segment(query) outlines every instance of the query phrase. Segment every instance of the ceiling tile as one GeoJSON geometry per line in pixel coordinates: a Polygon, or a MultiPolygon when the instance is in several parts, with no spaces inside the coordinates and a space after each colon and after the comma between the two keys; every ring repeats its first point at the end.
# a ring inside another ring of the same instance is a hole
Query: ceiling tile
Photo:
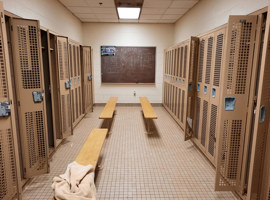
{"type": "Polygon", "coordinates": [[[198,1],[199,0],[174,0],[171,5],[170,8],[190,8],[194,6],[198,1]]]}
{"type": "Polygon", "coordinates": [[[141,14],[140,19],[160,19],[161,17],[161,15],[148,15],[144,14],[146,15],[142,15],[141,14]]]}
{"type": "Polygon", "coordinates": [[[159,23],[159,20],[153,20],[145,19],[141,19],[140,18],[139,23],[159,23]]]}
{"type": "Polygon", "coordinates": [[[91,12],[96,13],[101,13],[112,14],[116,14],[116,9],[114,8],[96,8],[92,9],[93,11],[91,12]]]}
{"type": "Polygon", "coordinates": [[[94,14],[88,13],[90,14],[82,14],[79,13],[75,15],[78,16],[80,18],[86,18],[91,19],[96,18],[98,17],[94,14]]]}
{"type": "MultiPolygon", "coordinates": [[[[114,0],[85,0],[89,6],[96,7],[115,7],[114,0]],[[102,5],[98,4],[101,2],[102,2],[102,5]]],[[[78,0],[74,0],[76,1],[78,0]]]]}
{"type": "Polygon", "coordinates": [[[142,10],[142,14],[165,14],[163,13],[167,10],[166,9],[162,8],[144,8],[143,6],[142,10]]]}
{"type": "Polygon", "coordinates": [[[115,14],[94,14],[98,17],[96,18],[103,19],[118,19],[118,16],[115,14]]]}
{"type": "Polygon", "coordinates": [[[99,22],[118,22],[118,19],[99,19],[99,22]]]}
{"type": "Polygon", "coordinates": [[[144,0],[144,2],[143,7],[148,8],[169,8],[172,2],[172,0],[144,0]]]}
{"type": "Polygon", "coordinates": [[[159,20],[159,23],[175,23],[176,20],[172,19],[163,19],[159,20]]]}
{"type": "Polygon", "coordinates": [[[178,19],[181,15],[163,15],[161,19],[174,19],[174,20],[178,19]]]}
{"type": "Polygon", "coordinates": [[[99,19],[92,19],[82,18],[82,20],[81,18],[82,22],[99,22],[99,19]]]}
{"type": "Polygon", "coordinates": [[[165,13],[166,14],[173,14],[171,15],[175,14],[179,14],[177,15],[181,14],[181,15],[188,11],[188,9],[183,9],[180,8],[176,9],[167,9],[165,13]]]}
{"type": "Polygon", "coordinates": [[[93,13],[93,10],[89,7],[68,7],[68,9],[72,11],[74,13],[93,13]]]}
{"type": "Polygon", "coordinates": [[[65,6],[69,7],[67,6],[83,6],[81,7],[85,6],[88,6],[87,2],[84,0],[74,0],[76,1],[72,0],[60,0],[60,2],[62,2],[65,6]]]}

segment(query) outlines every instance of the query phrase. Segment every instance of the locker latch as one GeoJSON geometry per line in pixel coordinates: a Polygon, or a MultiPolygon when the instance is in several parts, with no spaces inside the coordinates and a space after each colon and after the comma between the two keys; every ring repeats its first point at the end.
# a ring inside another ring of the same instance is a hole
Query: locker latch
{"type": "Polygon", "coordinates": [[[265,120],[265,115],[266,109],[264,105],[263,104],[260,108],[259,121],[261,123],[263,123],[265,120]]]}
{"type": "Polygon", "coordinates": [[[66,89],[70,89],[71,85],[72,85],[72,81],[66,81],[65,83],[65,87],[66,89]]]}
{"type": "Polygon", "coordinates": [[[225,97],[225,111],[234,111],[236,101],[235,97],[225,97]]]}
{"type": "Polygon", "coordinates": [[[44,95],[43,91],[34,91],[32,92],[33,100],[35,103],[38,103],[43,101],[43,97],[44,95]]]}
{"type": "Polygon", "coordinates": [[[6,101],[7,102],[0,102],[0,117],[6,117],[10,116],[11,111],[10,106],[10,102],[6,101]]]}
{"type": "Polygon", "coordinates": [[[92,76],[90,74],[88,77],[88,81],[91,81],[92,80],[92,76]]]}
{"type": "Polygon", "coordinates": [[[191,93],[192,89],[192,84],[189,84],[188,87],[188,91],[190,91],[191,93]]]}

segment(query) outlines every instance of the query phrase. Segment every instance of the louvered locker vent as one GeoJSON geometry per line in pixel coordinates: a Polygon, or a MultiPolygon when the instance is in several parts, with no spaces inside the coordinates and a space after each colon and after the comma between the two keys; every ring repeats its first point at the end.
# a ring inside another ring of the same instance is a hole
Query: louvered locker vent
{"type": "Polygon", "coordinates": [[[226,50],[224,77],[224,86],[221,96],[222,107],[221,112],[221,117],[219,131],[220,131],[218,157],[216,175],[216,190],[237,190],[240,185],[240,178],[243,152],[242,150],[245,137],[246,117],[248,111],[247,107],[248,103],[252,65],[253,54],[255,38],[255,34],[257,18],[256,16],[230,16],[228,25],[227,52],[226,50]]]}
{"type": "Polygon", "coordinates": [[[37,31],[37,27],[33,26],[18,26],[17,29],[18,38],[19,46],[19,52],[20,60],[21,72],[23,88],[25,89],[29,89],[40,88],[40,83],[39,54],[37,46],[38,48],[37,31]],[[28,59],[28,56],[32,57],[30,58],[32,59],[28,59]],[[29,37],[27,39],[27,33],[29,37]]]}
{"type": "Polygon", "coordinates": [[[201,103],[201,99],[198,97],[196,97],[196,112],[195,127],[195,138],[199,139],[199,131],[200,117],[201,103]]]}
{"type": "Polygon", "coordinates": [[[11,199],[15,195],[17,191],[16,184],[16,178],[15,157],[13,144],[13,140],[12,133],[11,129],[6,129],[6,130],[1,128],[0,131],[0,174],[1,178],[0,187],[0,199],[2,200],[7,199],[5,200],[11,199]]]}
{"type": "Polygon", "coordinates": [[[208,40],[207,56],[206,65],[206,69],[205,82],[206,84],[210,84],[210,77],[212,62],[213,45],[213,37],[209,37],[208,40]]]}
{"type": "Polygon", "coordinates": [[[215,61],[214,76],[213,85],[215,86],[219,86],[220,82],[220,73],[222,61],[223,50],[224,34],[222,33],[217,36],[216,50],[215,61]]]}
{"type": "Polygon", "coordinates": [[[44,115],[42,111],[39,111],[35,112],[29,112],[25,113],[26,125],[27,139],[28,147],[29,163],[29,168],[35,167],[38,162],[39,168],[38,166],[37,170],[43,169],[47,163],[46,150],[46,145],[44,138],[44,131],[43,120],[44,122],[43,115],[44,115]]]}
{"type": "Polygon", "coordinates": [[[200,47],[199,58],[199,62],[198,77],[198,82],[202,82],[203,67],[204,61],[204,52],[205,44],[205,40],[202,40],[200,43],[200,47]]]}
{"type": "Polygon", "coordinates": [[[8,96],[8,90],[7,85],[6,72],[4,60],[4,54],[3,50],[2,37],[0,39],[0,76],[1,80],[0,85],[0,97],[5,98],[9,97],[8,96]]]}
{"type": "Polygon", "coordinates": [[[210,124],[209,142],[208,148],[208,152],[213,156],[214,156],[215,150],[216,133],[217,119],[217,106],[212,104],[211,107],[210,124]]]}

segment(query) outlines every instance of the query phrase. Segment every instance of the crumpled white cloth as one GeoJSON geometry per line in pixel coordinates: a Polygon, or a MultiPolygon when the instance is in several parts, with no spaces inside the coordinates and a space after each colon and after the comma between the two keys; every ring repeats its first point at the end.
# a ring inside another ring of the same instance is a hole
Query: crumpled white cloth
{"type": "Polygon", "coordinates": [[[53,178],[53,182],[52,187],[54,189],[55,193],[55,199],[58,200],[96,200],[96,189],[94,183],[94,169],[92,165],[83,166],[74,161],[68,165],[65,173],[59,176],[53,178]]]}

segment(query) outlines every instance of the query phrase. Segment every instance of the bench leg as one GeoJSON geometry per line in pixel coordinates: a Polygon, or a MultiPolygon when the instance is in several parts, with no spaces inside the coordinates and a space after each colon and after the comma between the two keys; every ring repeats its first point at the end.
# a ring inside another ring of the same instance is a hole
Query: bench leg
{"type": "Polygon", "coordinates": [[[150,133],[150,119],[146,119],[147,123],[147,132],[150,133]]]}

